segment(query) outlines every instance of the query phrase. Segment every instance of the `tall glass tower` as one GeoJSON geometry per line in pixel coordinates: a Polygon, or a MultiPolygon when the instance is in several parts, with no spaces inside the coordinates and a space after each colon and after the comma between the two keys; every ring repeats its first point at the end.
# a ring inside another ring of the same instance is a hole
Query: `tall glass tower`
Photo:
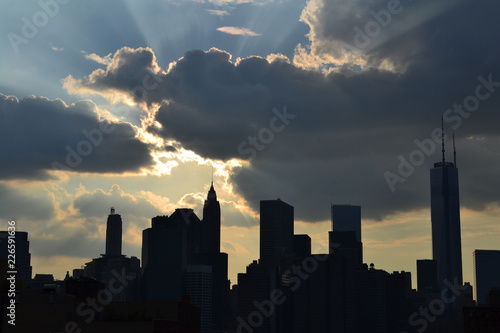
{"type": "Polygon", "coordinates": [[[260,201],[260,259],[262,264],[269,265],[278,265],[285,256],[293,254],[294,240],[294,207],[278,199],[276,200],[264,200],[260,201]]]}
{"type": "Polygon", "coordinates": [[[460,216],[459,189],[458,170],[456,167],[456,157],[453,163],[445,161],[444,142],[443,139],[442,154],[442,162],[436,163],[430,171],[431,189],[431,215],[432,231],[433,259],[437,261],[437,269],[438,285],[442,290],[445,286],[445,280],[453,284],[456,280],[458,285],[463,285],[462,268],[461,237],[460,216]]]}

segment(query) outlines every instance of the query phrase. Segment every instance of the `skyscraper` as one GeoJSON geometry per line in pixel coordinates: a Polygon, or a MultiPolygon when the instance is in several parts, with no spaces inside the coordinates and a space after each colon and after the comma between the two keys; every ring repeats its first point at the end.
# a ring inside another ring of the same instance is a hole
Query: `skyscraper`
{"type": "Polygon", "coordinates": [[[311,237],[306,234],[302,234],[298,235],[294,235],[294,253],[296,257],[306,257],[311,255],[311,237]]]}
{"type": "Polygon", "coordinates": [[[356,233],[356,240],[361,243],[361,207],[353,205],[342,205],[336,204],[331,206],[332,231],[336,232],[340,232],[353,231],[356,233]]]}
{"type": "Polygon", "coordinates": [[[142,257],[142,268],[143,272],[142,281],[142,297],[147,300],[164,301],[178,301],[182,299],[183,279],[188,259],[188,241],[187,228],[182,224],[172,223],[167,216],[159,216],[152,219],[152,227],[147,229],[143,230],[142,257]]]}
{"type": "Polygon", "coordinates": [[[500,288],[500,250],[475,250],[473,254],[474,264],[474,295],[478,305],[487,305],[489,293],[493,288],[500,288]]]}
{"type": "Polygon", "coordinates": [[[260,259],[262,264],[269,265],[274,265],[279,263],[285,256],[293,254],[294,248],[294,208],[290,205],[278,199],[276,200],[264,200],[260,202],[260,259]]]}
{"type": "Polygon", "coordinates": [[[207,333],[212,332],[212,320],[213,308],[212,299],[213,293],[212,266],[208,265],[188,265],[186,269],[186,293],[190,298],[192,304],[200,308],[201,315],[200,324],[200,333],[207,333]]]}
{"type": "Polygon", "coordinates": [[[459,285],[463,285],[462,270],[461,237],[458,171],[456,167],[456,157],[455,163],[447,162],[445,160],[444,138],[443,137],[442,150],[442,162],[435,163],[433,168],[430,170],[431,192],[431,215],[432,231],[433,259],[437,261],[437,270],[438,286],[442,289],[446,280],[452,283],[456,280],[459,285]]]}
{"type": "Polygon", "coordinates": [[[220,253],[220,240],[221,218],[221,213],[219,201],[217,201],[217,196],[212,183],[204,204],[203,213],[202,227],[201,252],[204,253],[220,253]]]}
{"type": "Polygon", "coordinates": [[[330,254],[334,254],[355,260],[357,264],[362,264],[363,260],[363,252],[361,238],[361,206],[345,205],[332,205],[331,208],[332,230],[329,234],[329,238],[330,254]]]}
{"type": "Polygon", "coordinates": [[[122,220],[120,214],[115,214],[115,210],[116,209],[112,208],[107,220],[106,239],[106,255],[110,255],[119,256],[121,255],[122,245],[122,220]]]}
{"type": "Polygon", "coordinates": [[[202,310],[203,331],[217,332],[222,331],[229,307],[228,298],[230,283],[228,279],[228,254],[220,252],[220,231],[221,219],[220,206],[212,183],[204,206],[202,222],[196,215],[192,209],[182,208],[178,209],[170,216],[157,216],[152,219],[152,227],[144,230],[143,235],[142,257],[143,263],[142,290],[143,297],[148,300],[179,300],[184,292],[194,297],[192,302],[201,302],[202,310]]]}
{"type": "MultiPolygon", "coordinates": [[[[120,215],[115,213],[115,209],[111,208],[110,213],[107,218],[106,231],[106,235],[105,254],[102,254],[100,258],[95,258],[91,261],[86,263],[83,272],[83,276],[93,278],[107,285],[113,279],[115,279],[115,273],[124,271],[128,274],[136,277],[140,275],[140,260],[133,256],[129,258],[122,254],[122,220],[120,215]]],[[[122,300],[133,295],[137,295],[138,291],[130,286],[120,292],[113,293],[113,300],[122,300]]]]}
{"type": "MultiPolygon", "coordinates": [[[[31,259],[31,255],[29,249],[28,232],[16,231],[15,234],[15,258],[16,263],[17,279],[22,279],[27,282],[31,280],[32,272],[31,259]]],[[[0,258],[7,260],[9,255],[8,248],[8,243],[9,231],[0,231],[0,258]]]]}
{"type": "Polygon", "coordinates": [[[212,272],[212,302],[211,315],[212,321],[211,326],[213,331],[222,331],[228,311],[229,305],[228,301],[230,284],[228,278],[228,254],[220,252],[221,236],[220,238],[221,226],[221,214],[220,205],[212,182],[204,205],[201,226],[201,237],[200,241],[201,249],[195,264],[211,266],[212,272]]]}
{"type": "Polygon", "coordinates": [[[417,260],[417,286],[419,292],[438,292],[437,275],[437,260],[432,260],[424,259],[422,260],[417,260]]]}

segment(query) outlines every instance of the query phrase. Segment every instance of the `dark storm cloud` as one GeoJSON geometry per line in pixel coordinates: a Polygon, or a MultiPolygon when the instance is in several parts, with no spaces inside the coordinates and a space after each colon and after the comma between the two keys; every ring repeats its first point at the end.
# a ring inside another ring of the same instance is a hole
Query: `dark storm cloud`
{"type": "MultiPolygon", "coordinates": [[[[498,151],[485,155],[472,153],[498,141],[500,94],[500,38],[496,32],[500,30],[500,24],[496,17],[500,4],[483,1],[479,4],[466,1],[452,6],[448,1],[438,7],[417,5],[419,24],[412,23],[399,35],[392,28],[391,39],[379,34],[384,41],[365,53],[372,63],[382,63],[385,59],[405,69],[394,72],[369,69],[359,72],[342,71],[327,75],[299,68],[282,60],[271,62],[254,56],[232,63],[228,53],[215,49],[206,52],[191,51],[170,66],[168,73],[158,75],[155,81],[161,84],[147,92],[144,99],[149,103],[161,103],[155,118],[163,127],[149,127],[150,131],[162,137],[179,141],[183,146],[205,157],[221,159],[239,158],[251,160],[251,165],[240,169],[232,178],[238,191],[258,210],[258,200],[280,197],[295,206],[297,219],[312,221],[329,219],[329,202],[362,204],[364,217],[377,219],[401,211],[429,207],[429,168],[440,159],[438,146],[401,182],[397,182],[393,193],[384,176],[387,171],[398,175],[399,156],[407,160],[415,150],[422,150],[414,141],[431,140],[433,130],[440,125],[441,114],[477,93],[477,86],[483,97],[475,112],[465,112],[466,117],[452,111],[446,118],[447,132],[452,127],[457,132],[459,155],[463,158],[462,205],[480,210],[486,203],[500,202],[500,195],[490,189],[498,180],[497,174],[500,158],[498,151]],[[250,153],[252,137],[259,138],[260,146],[250,153]],[[481,174],[474,174],[474,163],[484,166],[481,174]],[[477,159],[473,163],[465,161],[469,153],[477,159]],[[283,120],[284,112],[292,116],[283,120]],[[472,137],[485,137],[479,141],[472,137]]],[[[152,51],[127,49],[127,58],[116,52],[114,61],[117,65],[78,81],[76,86],[104,94],[117,88],[132,95],[138,79],[151,74],[156,65],[152,51]],[[127,62],[139,64],[131,70],[127,62]],[[120,84],[112,84],[119,76],[120,84]]],[[[344,25],[361,25],[365,16],[354,18],[356,11],[349,8],[341,24],[327,22],[327,17],[318,12],[314,28],[323,30],[323,34],[315,38],[348,40],[344,25]]],[[[329,8],[327,12],[335,11],[338,1],[310,1],[329,8]]],[[[368,7],[362,13],[369,13],[368,7]]]]}
{"type": "Polygon", "coordinates": [[[54,209],[52,201],[46,195],[46,191],[36,191],[16,188],[5,184],[0,184],[0,217],[4,220],[14,220],[18,223],[18,227],[25,231],[27,228],[24,224],[24,220],[43,220],[50,219],[54,213],[54,209]]]}
{"type": "Polygon", "coordinates": [[[0,166],[0,179],[48,179],[47,170],[58,169],[69,169],[81,172],[112,173],[119,173],[127,171],[134,171],[152,164],[147,145],[135,138],[136,133],[133,127],[125,123],[113,123],[99,118],[96,112],[96,107],[92,102],[84,101],[68,106],[60,100],[49,100],[45,98],[32,96],[19,100],[12,96],[0,95],[0,155],[2,159],[0,166]]]}
{"type": "Polygon", "coordinates": [[[399,67],[403,68],[413,61],[413,57],[426,47],[428,35],[425,30],[425,25],[432,20],[459,4],[461,0],[447,0],[436,2],[423,1],[411,2],[395,0],[376,0],[367,2],[362,0],[310,0],[301,14],[301,20],[311,28],[308,36],[311,42],[310,49],[311,53],[316,56],[337,59],[332,61],[337,65],[341,65],[347,56],[354,54],[367,62],[369,66],[377,67],[387,60],[399,67]]]}
{"type": "Polygon", "coordinates": [[[368,2],[361,0],[310,0],[304,10],[300,19],[310,26],[311,53],[316,56],[332,55],[338,58],[351,51],[367,61],[368,65],[376,67],[387,61],[395,65],[396,69],[404,70],[408,67],[429,72],[434,69],[436,76],[441,75],[460,77],[464,74],[474,74],[478,70],[477,66],[487,66],[492,63],[492,57],[498,49],[498,37],[495,33],[499,27],[497,16],[500,4],[486,0],[474,1],[467,0],[421,1],[378,0],[368,2]]]}

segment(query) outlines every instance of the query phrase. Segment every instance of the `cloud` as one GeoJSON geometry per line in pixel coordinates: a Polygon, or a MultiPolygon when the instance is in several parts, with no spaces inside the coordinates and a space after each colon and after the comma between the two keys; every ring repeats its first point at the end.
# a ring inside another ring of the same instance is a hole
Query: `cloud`
{"type": "MultiPolygon", "coordinates": [[[[40,214],[33,219],[37,223],[31,222],[29,227],[32,252],[43,257],[48,257],[64,253],[69,256],[80,257],[86,256],[97,257],[102,253],[105,247],[105,234],[107,217],[112,206],[116,209],[116,213],[121,215],[123,224],[123,253],[129,255],[136,255],[140,253],[140,236],[143,229],[150,227],[151,218],[161,213],[150,201],[150,197],[146,197],[141,193],[126,192],[118,185],[112,185],[109,189],[98,188],[90,190],[81,185],[77,189],[66,184],[64,185],[70,189],[66,191],[54,183],[53,186],[46,186],[45,191],[46,197],[55,197],[54,203],[67,200],[68,204],[58,208],[56,214],[40,214]],[[65,192],[62,201],[60,197],[61,192],[65,192]]],[[[8,203],[19,201],[14,207],[24,204],[32,204],[25,200],[19,200],[19,195],[11,195],[12,198],[8,203]]],[[[39,214],[45,211],[40,207],[44,200],[37,200],[38,205],[33,205],[33,209],[26,207],[27,212],[38,208],[39,214]]],[[[25,218],[20,216],[21,225],[26,225],[25,218]]],[[[6,194],[13,194],[11,190],[6,194]]]]}
{"type": "Polygon", "coordinates": [[[224,26],[225,27],[220,27],[215,30],[228,34],[233,35],[250,36],[254,37],[255,36],[261,36],[261,34],[259,34],[247,28],[238,27],[224,26]]]}
{"type": "MultiPolygon", "coordinates": [[[[376,0],[368,2],[361,0],[311,0],[307,4],[302,13],[300,20],[308,25],[310,29],[308,36],[310,40],[310,45],[299,45],[296,49],[295,64],[305,68],[314,68],[348,66],[361,66],[367,68],[380,68],[400,72],[405,70],[417,57],[422,56],[427,52],[439,52],[440,46],[437,50],[429,46],[434,43],[427,38],[433,35],[444,35],[452,32],[451,27],[460,24],[452,21],[452,17],[457,17],[452,13],[463,10],[462,1],[447,0],[438,2],[400,2],[381,0],[376,0]],[[447,21],[450,26],[446,27],[441,23],[447,21]],[[437,24],[443,30],[435,31],[437,24]]],[[[467,15],[467,12],[462,12],[458,15],[467,15]]],[[[459,26],[457,32],[464,29],[459,26]]]]}
{"type": "Polygon", "coordinates": [[[221,16],[227,16],[232,14],[229,11],[225,10],[207,9],[206,11],[212,15],[221,16]]]}
{"type": "Polygon", "coordinates": [[[61,47],[57,47],[52,44],[52,42],[50,42],[49,45],[53,51],[60,52],[64,50],[65,49],[61,47]]]}
{"type": "Polygon", "coordinates": [[[47,196],[45,191],[28,187],[29,188],[22,188],[6,184],[0,184],[0,215],[3,220],[13,220],[17,222],[19,230],[25,230],[29,229],[25,225],[25,221],[30,220],[43,220],[52,218],[54,215],[54,209],[53,202],[47,196]]]}
{"type": "Polygon", "coordinates": [[[95,62],[106,66],[110,64],[112,59],[112,54],[110,53],[104,57],[102,57],[94,53],[92,53],[90,54],[84,51],[81,52],[84,54],[85,59],[91,60],[95,62]]]}
{"type": "Polygon", "coordinates": [[[96,105],[89,101],[81,101],[69,106],[62,101],[32,96],[19,100],[15,97],[0,94],[0,141],[4,144],[0,145],[0,155],[5,163],[0,163],[0,179],[49,179],[48,171],[56,169],[72,170],[78,172],[113,173],[122,173],[128,171],[139,171],[140,168],[150,166],[152,162],[148,146],[136,138],[136,129],[129,124],[109,121],[100,117],[96,105]]]}
{"type": "Polygon", "coordinates": [[[110,207],[115,207],[117,214],[123,214],[129,216],[148,218],[152,218],[160,213],[151,203],[147,198],[137,195],[127,193],[121,189],[119,185],[115,184],[107,191],[100,189],[93,191],[80,190],[74,201],[74,207],[78,210],[80,217],[90,218],[94,217],[101,218],[109,213],[110,207]]]}
{"type": "Polygon", "coordinates": [[[84,79],[75,79],[70,75],[63,80],[63,86],[69,93],[82,95],[93,94],[102,94],[107,91],[105,97],[114,102],[123,101],[124,97],[120,91],[133,91],[132,100],[139,101],[143,100],[143,91],[150,90],[157,85],[155,79],[161,71],[157,63],[156,57],[150,48],[144,48],[132,49],[128,47],[123,47],[114,54],[111,60],[107,65],[106,70],[98,69],[84,79]],[[114,89],[106,89],[112,87],[114,89]]]}
{"type": "MultiPolygon", "coordinates": [[[[477,111],[468,113],[459,121],[446,119],[446,131],[453,127],[457,134],[462,206],[478,210],[487,209],[488,204],[500,202],[500,195],[495,190],[500,184],[497,172],[500,161],[500,151],[494,148],[500,140],[498,129],[500,100],[500,37],[493,32],[499,30],[499,21],[494,19],[498,4],[484,2],[484,7],[468,3],[437,10],[436,16],[428,15],[414,28],[383,43],[363,54],[369,66],[362,69],[346,66],[326,74],[289,63],[282,57],[263,58],[250,57],[233,61],[230,54],[214,48],[208,51],[189,51],[163,71],[159,69],[152,49],[119,50],[106,70],[96,70],[87,78],[75,80],[74,89],[85,89],[104,96],[114,90],[136,99],[133,88],[140,78],[156,73],[157,87],[146,91],[143,100],[154,107],[151,112],[153,119],[145,128],[149,133],[166,140],[173,140],[202,157],[227,161],[234,159],[247,160],[242,166],[233,170],[230,180],[236,190],[258,212],[259,200],[280,198],[296,207],[296,219],[310,222],[329,220],[328,208],[330,203],[349,203],[362,205],[364,218],[379,219],[400,213],[429,207],[429,168],[441,158],[436,144],[413,171],[391,192],[383,173],[389,172],[397,174],[402,159],[409,160],[412,153],[421,149],[418,143],[430,140],[432,131],[440,125],[441,115],[449,109],[455,117],[461,118],[452,105],[464,103],[484,81],[492,81],[487,99],[479,103],[477,111]],[[383,70],[378,67],[385,62],[403,70],[383,70]],[[463,23],[468,20],[478,29],[470,30],[463,23]]],[[[325,39],[347,40],[349,31],[337,31],[339,22],[332,22],[333,30],[325,29],[325,39]]],[[[322,54],[328,55],[331,50],[327,47],[322,54]]],[[[452,149],[448,141],[448,159],[452,149]]],[[[347,14],[351,15],[354,9],[348,8],[347,14]]],[[[357,26],[362,21],[351,21],[357,26]]]]}

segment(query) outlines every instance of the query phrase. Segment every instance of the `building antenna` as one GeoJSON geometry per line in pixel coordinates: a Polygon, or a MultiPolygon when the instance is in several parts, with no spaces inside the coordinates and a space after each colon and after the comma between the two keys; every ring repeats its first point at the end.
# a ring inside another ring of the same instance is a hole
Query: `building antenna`
{"type": "Polygon", "coordinates": [[[442,165],[444,168],[445,164],[445,147],[444,130],[444,120],[442,115],[442,165]]]}
{"type": "Polygon", "coordinates": [[[214,168],[212,163],[212,172],[211,181],[213,187],[213,182],[214,168]]]}
{"type": "Polygon", "coordinates": [[[457,166],[456,155],[455,140],[455,135],[453,132],[453,142],[454,158],[454,165],[456,169],[457,166]]]}

